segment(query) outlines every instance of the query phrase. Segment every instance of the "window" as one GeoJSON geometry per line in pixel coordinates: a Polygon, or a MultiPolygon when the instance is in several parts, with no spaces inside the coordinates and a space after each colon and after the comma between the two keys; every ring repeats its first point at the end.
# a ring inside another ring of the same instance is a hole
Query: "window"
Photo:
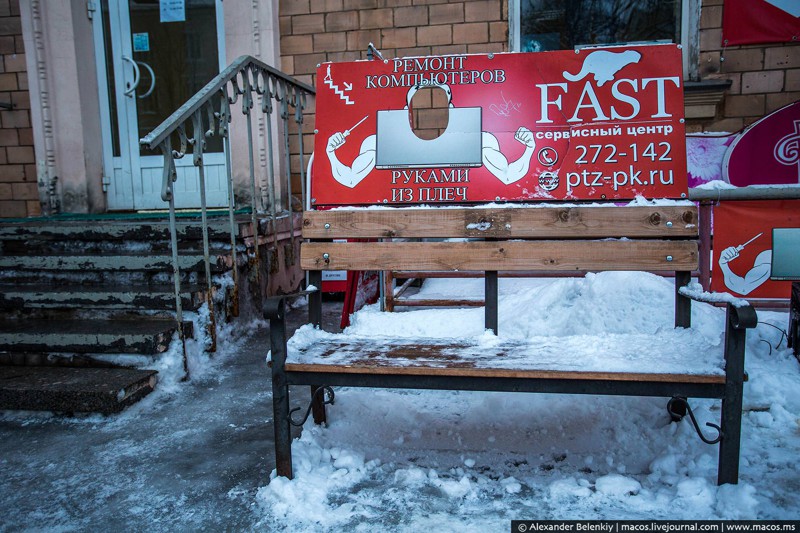
{"type": "Polygon", "coordinates": [[[699,19],[699,0],[511,0],[511,25],[510,29],[511,49],[515,51],[532,52],[575,48],[584,45],[618,44],[636,42],[673,42],[681,44],[690,53],[684,53],[684,76],[689,77],[687,57],[693,53],[689,48],[691,34],[695,33],[696,23],[689,15],[694,10],[699,19]]]}

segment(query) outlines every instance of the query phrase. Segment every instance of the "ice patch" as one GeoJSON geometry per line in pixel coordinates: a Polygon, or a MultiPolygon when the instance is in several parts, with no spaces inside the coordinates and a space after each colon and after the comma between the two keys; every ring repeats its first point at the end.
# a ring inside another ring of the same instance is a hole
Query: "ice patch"
{"type": "Polygon", "coordinates": [[[617,474],[611,474],[597,478],[595,485],[597,492],[606,495],[616,497],[623,497],[637,494],[641,488],[641,484],[632,478],[617,474]]]}
{"type": "Polygon", "coordinates": [[[719,487],[717,491],[716,508],[721,517],[734,520],[741,519],[751,519],[757,516],[757,508],[759,503],[756,497],[756,488],[746,483],[741,483],[737,485],[724,485],[719,487]]]}

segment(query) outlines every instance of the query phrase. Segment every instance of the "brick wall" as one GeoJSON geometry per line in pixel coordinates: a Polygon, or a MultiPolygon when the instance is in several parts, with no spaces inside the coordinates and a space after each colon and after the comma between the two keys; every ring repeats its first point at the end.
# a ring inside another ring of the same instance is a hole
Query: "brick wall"
{"type": "Polygon", "coordinates": [[[723,0],[703,0],[700,24],[700,74],[703,79],[715,78],[732,80],[732,86],[726,93],[714,120],[690,125],[690,130],[722,131],[734,132],[785,105],[800,99],[800,43],[790,44],[735,46],[723,47],[721,43],[723,0]]]}
{"type": "MultiPolygon", "coordinates": [[[[365,58],[368,43],[372,42],[386,57],[508,51],[508,0],[294,0],[280,2],[281,56],[282,70],[310,84],[314,83],[316,65],[325,61],[347,61],[365,58]]],[[[721,47],[723,0],[702,0],[699,67],[701,79],[731,79],[732,85],[717,108],[717,115],[711,119],[689,120],[686,131],[736,131],[786,104],[800,100],[800,43],[790,44],[721,47]]],[[[313,141],[313,116],[304,127],[304,146],[309,147],[313,141]]],[[[299,165],[298,142],[292,141],[293,170],[299,165]]]]}
{"type": "MultiPolygon", "coordinates": [[[[387,57],[499,52],[508,50],[508,0],[293,0],[280,2],[281,70],[309,84],[314,84],[317,64],[327,61],[349,61],[366,58],[367,45],[371,42],[387,57]]],[[[305,152],[309,154],[313,145],[313,113],[303,126],[305,152]]],[[[292,169],[297,173],[300,163],[297,139],[293,138],[291,143],[292,169]]],[[[300,183],[294,183],[293,190],[300,191],[300,183]]]]}
{"type": "Polygon", "coordinates": [[[10,110],[0,107],[0,218],[35,216],[41,214],[36,178],[36,171],[30,115],[30,102],[24,49],[19,11],[19,0],[0,0],[0,103],[11,103],[14,107],[10,110]]]}

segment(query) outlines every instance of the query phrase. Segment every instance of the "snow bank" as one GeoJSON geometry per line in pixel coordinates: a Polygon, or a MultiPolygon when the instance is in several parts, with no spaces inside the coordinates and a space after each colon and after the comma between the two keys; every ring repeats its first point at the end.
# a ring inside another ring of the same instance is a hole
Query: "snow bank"
{"type": "MultiPolygon", "coordinates": [[[[256,496],[263,517],[260,526],[298,530],[330,530],[369,531],[386,526],[404,532],[436,527],[445,530],[506,530],[512,518],[561,519],[671,519],[795,518],[800,502],[797,487],[796,455],[800,450],[800,379],[797,365],[778,329],[788,323],[787,313],[761,312],[759,328],[748,332],[745,395],[740,485],[716,487],[718,447],[702,444],[688,421],[670,423],[665,398],[641,398],[441,391],[337,389],[336,404],[328,407],[329,427],[316,427],[309,421],[293,445],[295,480],[273,477],[256,496]]],[[[673,327],[673,281],[645,273],[610,272],[578,278],[524,280],[500,279],[500,337],[521,339],[543,336],[566,337],[577,334],[595,336],[656,332],[673,327]]],[[[482,309],[429,309],[389,314],[370,306],[355,314],[346,335],[401,335],[485,340],[482,309]]],[[[427,280],[418,298],[482,296],[483,280],[427,280]]],[[[711,345],[721,341],[725,309],[694,302],[691,313],[693,326],[711,345]]],[[[691,404],[701,424],[719,421],[719,401],[692,399],[691,404]]],[[[330,334],[304,327],[291,342],[298,345],[314,342],[330,334]]]]}
{"type": "MultiPolygon", "coordinates": [[[[502,338],[522,340],[537,336],[604,335],[608,334],[653,333],[674,326],[674,290],[672,281],[652,274],[627,272],[604,272],[584,277],[528,280],[505,278],[499,279],[499,330],[502,338]]],[[[483,334],[484,313],[482,308],[456,309],[425,309],[402,313],[382,313],[376,304],[356,313],[346,333],[356,335],[373,335],[377,332],[387,336],[432,337],[436,338],[467,337],[483,334]]],[[[414,298],[436,298],[448,296],[452,298],[483,297],[483,279],[450,280],[446,279],[428,279],[420,293],[414,298]]],[[[696,304],[691,314],[696,330],[713,342],[720,335],[721,310],[696,304]]]]}
{"type": "MultiPolygon", "coordinates": [[[[210,318],[207,302],[195,312],[183,312],[183,320],[192,322],[193,338],[185,339],[186,370],[184,366],[184,347],[176,331],[167,351],[152,357],[145,357],[126,362],[131,366],[158,371],[158,382],[154,391],[138,402],[130,406],[108,423],[116,425],[125,424],[128,420],[158,408],[186,390],[189,382],[185,381],[187,368],[190,382],[200,381],[219,372],[239,352],[246,342],[256,331],[268,327],[264,319],[252,319],[248,321],[242,316],[242,322],[233,321],[226,324],[217,317],[216,326],[216,352],[208,352],[212,342],[208,329],[210,318]]],[[[92,422],[105,419],[101,414],[75,417],[76,422],[92,422]]],[[[123,356],[108,356],[109,361],[123,356]]],[[[221,299],[223,290],[216,293],[221,299]]]]}

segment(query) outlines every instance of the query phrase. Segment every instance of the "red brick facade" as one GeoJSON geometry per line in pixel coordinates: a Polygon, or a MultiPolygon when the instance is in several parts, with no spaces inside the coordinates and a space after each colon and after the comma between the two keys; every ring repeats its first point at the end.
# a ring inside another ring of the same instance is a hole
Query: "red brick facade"
{"type": "MultiPolygon", "coordinates": [[[[281,70],[303,81],[314,85],[316,65],[325,61],[346,61],[364,58],[370,41],[387,57],[509,51],[509,0],[279,0],[281,70]]],[[[709,112],[688,117],[687,131],[736,131],[777,108],[800,99],[800,44],[788,44],[723,47],[721,43],[723,0],[702,0],[698,65],[701,80],[730,80],[731,84],[714,111],[713,102],[709,112]]],[[[0,102],[13,104],[12,110],[0,109],[0,218],[32,216],[40,214],[26,67],[18,0],[0,0],[0,102]]],[[[311,101],[311,112],[303,127],[305,152],[310,154],[314,128],[313,105],[311,101]]],[[[291,146],[293,170],[299,170],[299,143],[293,134],[291,146]]]]}
{"type": "MultiPolygon", "coordinates": [[[[316,64],[325,61],[344,61],[364,58],[367,46],[370,41],[388,57],[418,55],[495,52],[508,50],[508,0],[466,0],[462,1],[432,0],[297,0],[280,4],[282,70],[312,84],[316,64]]],[[[723,48],[721,44],[723,0],[701,0],[699,72],[702,80],[714,79],[731,80],[732,84],[719,105],[715,117],[689,120],[688,131],[736,131],[779,107],[800,99],[800,44],[740,46],[723,48]]]]}
{"type": "Polygon", "coordinates": [[[718,108],[717,115],[713,120],[700,124],[693,124],[693,130],[722,131],[735,132],[776,109],[800,99],[800,43],[790,44],[737,46],[722,47],[722,26],[723,0],[703,0],[700,23],[700,53],[699,64],[701,79],[720,79],[731,80],[732,84],[718,108]]]}
{"type": "Polygon", "coordinates": [[[0,103],[13,105],[12,109],[0,108],[0,218],[35,216],[41,214],[36,177],[36,170],[30,114],[30,98],[28,90],[28,80],[19,9],[19,0],[0,0],[0,103]]]}

